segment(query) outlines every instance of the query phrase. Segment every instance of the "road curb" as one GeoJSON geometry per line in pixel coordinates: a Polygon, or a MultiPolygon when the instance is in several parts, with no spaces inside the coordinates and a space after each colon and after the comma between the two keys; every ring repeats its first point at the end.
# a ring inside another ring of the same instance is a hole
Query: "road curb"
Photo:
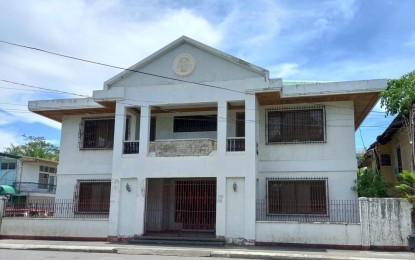
{"type": "Polygon", "coordinates": [[[82,252],[109,253],[117,253],[118,248],[112,247],[102,247],[80,246],[67,246],[45,245],[28,245],[22,244],[24,245],[8,244],[0,244],[0,249],[24,250],[36,250],[59,251],[78,252],[82,252]]]}
{"type": "Polygon", "coordinates": [[[0,244],[0,249],[23,250],[33,250],[56,251],[77,252],[100,253],[106,253],[132,255],[154,255],[167,256],[190,257],[206,257],[229,258],[252,259],[287,259],[302,260],[306,259],[329,260],[387,260],[392,258],[365,257],[329,255],[301,253],[271,252],[245,251],[225,250],[206,249],[172,248],[151,248],[147,247],[143,248],[129,247],[92,246],[81,246],[59,245],[40,245],[18,244],[0,244]]]}

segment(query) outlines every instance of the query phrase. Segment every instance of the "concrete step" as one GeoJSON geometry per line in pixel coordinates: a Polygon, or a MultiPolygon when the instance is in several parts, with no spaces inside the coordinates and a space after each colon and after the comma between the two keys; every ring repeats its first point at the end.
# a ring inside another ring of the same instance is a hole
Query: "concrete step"
{"type": "Polygon", "coordinates": [[[173,237],[151,236],[139,236],[132,239],[127,242],[130,244],[153,244],[176,245],[185,245],[206,246],[225,246],[225,240],[216,238],[192,237],[173,237]]]}

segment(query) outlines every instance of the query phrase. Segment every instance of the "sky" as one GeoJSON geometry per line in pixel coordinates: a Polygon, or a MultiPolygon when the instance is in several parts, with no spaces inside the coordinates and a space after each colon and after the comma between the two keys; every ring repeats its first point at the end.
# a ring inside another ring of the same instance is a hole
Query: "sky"
{"type": "MultiPolygon", "coordinates": [[[[415,0],[360,0],[322,0],[318,1],[300,0],[263,0],[251,1],[201,0],[197,1],[183,0],[170,1],[114,0],[101,1],[87,0],[55,1],[12,1],[0,0],[0,40],[42,49],[53,52],[126,68],[134,64],[183,35],[187,36],[268,70],[272,78],[287,80],[341,81],[386,78],[397,78],[415,69],[415,20],[413,16],[415,0]]],[[[28,100],[37,100],[78,97],[73,95],[59,93],[13,84],[8,81],[81,95],[92,95],[93,90],[102,89],[104,81],[119,73],[120,70],[76,61],[6,44],[0,42],[0,152],[12,144],[22,144],[22,135],[42,136],[59,146],[61,124],[27,111],[28,100]]],[[[362,152],[385,130],[393,117],[385,117],[384,109],[377,104],[356,133],[356,152],[362,152]]]]}

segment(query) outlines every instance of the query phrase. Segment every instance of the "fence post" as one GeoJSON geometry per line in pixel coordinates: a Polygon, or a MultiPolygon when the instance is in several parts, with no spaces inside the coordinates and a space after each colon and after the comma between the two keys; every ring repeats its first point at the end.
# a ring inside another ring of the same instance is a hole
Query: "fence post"
{"type": "Polygon", "coordinates": [[[8,200],[6,196],[0,196],[0,224],[1,222],[1,218],[4,216],[5,212],[6,205],[7,201],[8,200]]]}
{"type": "Polygon", "coordinates": [[[365,250],[370,249],[370,225],[369,206],[369,202],[368,198],[364,197],[360,197],[362,198],[359,198],[359,208],[361,227],[361,241],[362,249],[365,250]]]}

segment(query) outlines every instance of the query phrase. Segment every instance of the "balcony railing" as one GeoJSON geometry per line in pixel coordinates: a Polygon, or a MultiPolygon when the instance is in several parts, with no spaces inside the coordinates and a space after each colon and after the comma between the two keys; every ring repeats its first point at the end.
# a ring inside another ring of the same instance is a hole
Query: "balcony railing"
{"type": "Polygon", "coordinates": [[[138,154],[139,152],[139,141],[134,140],[132,141],[124,141],[123,149],[123,153],[126,154],[138,154]]]}
{"type": "Polygon", "coordinates": [[[228,152],[232,152],[245,151],[245,138],[243,137],[230,137],[232,138],[227,138],[227,150],[228,152]]]}
{"type": "Polygon", "coordinates": [[[14,182],[13,185],[17,190],[21,192],[36,193],[42,193],[55,194],[56,190],[56,185],[43,183],[25,182],[14,182]]]}
{"type": "Polygon", "coordinates": [[[217,150],[217,141],[211,139],[205,138],[203,139],[186,139],[164,140],[158,140],[150,143],[150,153],[154,153],[156,157],[169,157],[192,156],[209,156],[212,152],[217,150]]]}

